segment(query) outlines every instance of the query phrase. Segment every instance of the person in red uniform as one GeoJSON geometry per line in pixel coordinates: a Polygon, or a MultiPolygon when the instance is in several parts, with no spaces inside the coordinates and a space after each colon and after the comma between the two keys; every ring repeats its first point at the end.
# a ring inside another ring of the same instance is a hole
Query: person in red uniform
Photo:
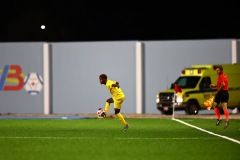
{"type": "Polygon", "coordinates": [[[210,84],[210,87],[213,88],[215,87],[218,90],[212,95],[215,96],[215,97],[213,105],[214,111],[216,115],[217,119],[216,125],[219,126],[222,120],[221,119],[220,115],[220,111],[218,107],[219,105],[219,103],[221,103],[224,113],[226,121],[225,122],[224,128],[227,128],[229,124],[229,112],[227,108],[228,100],[229,100],[228,85],[228,77],[223,71],[223,67],[221,66],[217,66],[216,71],[218,75],[217,84],[210,84]]]}

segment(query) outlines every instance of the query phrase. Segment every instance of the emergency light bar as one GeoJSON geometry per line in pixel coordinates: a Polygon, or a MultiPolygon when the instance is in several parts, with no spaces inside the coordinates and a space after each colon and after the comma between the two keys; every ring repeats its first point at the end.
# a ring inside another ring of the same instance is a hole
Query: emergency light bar
{"type": "MultiPolygon", "coordinates": [[[[192,67],[191,69],[187,69],[190,70],[190,74],[193,74],[193,70],[194,70],[192,67]]],[[[181,74],[182,72],[182,74],[186,74],[186,70],[182,70],[181,74]]],[[[199,74],[201,74],[201,69],[198,69],[197,72],[199,74]]]]}

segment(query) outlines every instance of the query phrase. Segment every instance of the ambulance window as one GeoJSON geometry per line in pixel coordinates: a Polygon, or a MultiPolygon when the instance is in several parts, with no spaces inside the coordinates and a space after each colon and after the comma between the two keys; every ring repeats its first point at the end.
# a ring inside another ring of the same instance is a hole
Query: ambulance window
{"type": "Polygon", "coordinates": [[[200,87],[199,85],[200,89],[210,89],[211,80],[210,77],[203,77],[200,83],[200,87]]]}
{"type": "MultiPolygon", "coordinates": [[[[175,85],[176,83],[179,87],[184,88],[195,88],[199,81],[201,77],[199,76],[183,76],[185,77],[180,77],[175,81],[175,85]]],[[[170,87],[173,88],[173,85],[170,87]]]]}

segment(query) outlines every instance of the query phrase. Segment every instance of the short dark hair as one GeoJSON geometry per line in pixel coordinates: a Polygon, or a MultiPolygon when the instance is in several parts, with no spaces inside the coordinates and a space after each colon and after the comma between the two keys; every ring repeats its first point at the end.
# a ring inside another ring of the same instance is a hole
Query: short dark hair
{"type": "Polygon", "coordinates": [[[223,71],[223,67],[220,65],[216,67],[218,68],[222,71],[223,71]]]}
{"type": "Polygon", "coordinates": [[[101,74],[99,77],[102,79],[107,79],[107,75],[105,74],[101,74]]]}

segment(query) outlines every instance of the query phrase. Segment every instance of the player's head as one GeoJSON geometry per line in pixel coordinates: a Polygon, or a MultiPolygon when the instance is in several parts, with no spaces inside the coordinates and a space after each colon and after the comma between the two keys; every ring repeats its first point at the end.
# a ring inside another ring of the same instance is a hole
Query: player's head
{"type": "Polygon", "coordinates": [[[107,75],[105,74],[101,74],[99,77],[100,84],[106,84],[107,79],[107,75]]]}
{"type": "Polygon", "coordinates": [[[222,74],[223,72],[223,68],[220,64],[219,66],[217,66],[216,70],[218,75],[222,74]]]}

